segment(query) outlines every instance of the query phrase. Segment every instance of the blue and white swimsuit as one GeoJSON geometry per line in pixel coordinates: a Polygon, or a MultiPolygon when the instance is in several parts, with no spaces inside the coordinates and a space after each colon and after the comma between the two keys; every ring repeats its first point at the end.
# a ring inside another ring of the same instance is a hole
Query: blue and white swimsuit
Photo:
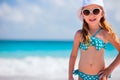
{"type": "Polygon", "coordinates": [[[92,75],[86,74],[78,70],[76,70],[72,73],[75,75],[77,75],[81,78],[83,79],[81,80],[99,80],[99,77],[101,76],[97,75],[92,75]]]}
{"type": "MultiPolygon", "coordinates": [[[[87,74],[82,72],[77,69],[78,70],[74,70],[73,73],[74,75],[78,75],[81,79],[82,77],[82,80],[100,80],[100,75],[96,74],[97,75],[93,75],[87,74]]],[[[109,78],[111,78],[111,75],[109,75],[109,78]]]]}
{"type": "Polygon", "coordinates": [[[88,44],[84,43],[85,42],[81,42],[79,47],[81,48],[79,49],[86,50],[87,50],[89,46],[93,46],[97,48],[95,49],[98,50],[98,51],[102,49],[103,48],[105,48],[106,43],[102,40],[99,38],[95,37],[102,29],[101,27],[94,35],[90,37],[90,40],[88,44]]]}

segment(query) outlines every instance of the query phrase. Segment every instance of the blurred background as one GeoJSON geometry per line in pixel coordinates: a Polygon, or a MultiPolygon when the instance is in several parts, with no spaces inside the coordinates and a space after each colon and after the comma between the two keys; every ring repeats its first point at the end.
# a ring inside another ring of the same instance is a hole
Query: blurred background
{"type": "MultiPolygon", "coordinates": [[[[74,35],[77,30],[82,28],[81,23],[82,25],[82,23],[78,17],[78,11],[81,5],[81,0],[0,0],[0,80],[32,80],[65,80],[67,79],[69,55],[70,55],[72,48],[73,41],[74,35]],[[48,76],[50,77],[45,77],[48,76]]],[[[112,0],[104,0],[105,5],[106,17],[108,21],[112,26],[113,29],[120,39],[120,26],[119,28],[120,22],[120,10],[118,9],[120,6],[119,4],[120,2],[119,0],[114,1],[112,0]]],[[[113,61],[117,54],[118,53],[116,49],[109,43],[107,45],[105,57],[108,66],[112,61],[113,61]]],[[[113,74],[113,80],[119,80],[120,78],[117,74],[120,72],[120,69],[116,69],[116,70],[113,74]]]]}
{"type": "MultiPolygon", "coordinates": [[[[77,12],[81,5],[81,0],[0,0],[0,39],[3,40],[73,40],[74,33],[79,29],[81,28],[81,22],[78,17],[77,14],[77,12]]],[[[119,2],[120,4],[119,0],[116,0],[114,3],[113,0],[106,1],[108,0],[104,0],[105,4],[106,12],[106,16],[109,22],[113,27],[114,31],[119,35],[120,38],[120,31],[119,33],[120,27],[119,28],[120,22],[120,15],[119,17],[120,12],[118,8],[120,7],[119,2]]]]}

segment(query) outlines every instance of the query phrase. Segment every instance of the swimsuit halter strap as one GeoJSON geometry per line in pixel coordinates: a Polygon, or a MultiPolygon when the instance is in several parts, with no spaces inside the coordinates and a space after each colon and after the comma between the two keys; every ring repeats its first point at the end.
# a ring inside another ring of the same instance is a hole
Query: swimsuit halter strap
{"type": "Polygon", "coordinates": [[[103,29],[101,28],[92,36],[94,37],[103,29]]]}

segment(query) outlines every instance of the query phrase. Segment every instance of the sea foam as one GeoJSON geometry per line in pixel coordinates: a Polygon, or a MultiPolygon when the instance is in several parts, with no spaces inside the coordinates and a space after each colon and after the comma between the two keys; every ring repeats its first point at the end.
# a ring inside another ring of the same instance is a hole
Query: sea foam
{"type": "MultiPolygon", "coordinates": [[[[67,80],[68,76],[68,70],[69,58],[65,58],[45,57],[26,57],[24,58],[0,58],[0,80],[67,80]]],[[[119,75],[120,71],[120,68],[118,67],[113,71],[111,80],[118,80],[120,79],[119,75]]],[[[107,66],[108,65],[114,60],[112,59],[106,59],[107,66]]],[[[76,69],[77,67],[77,63],[75,67],[76,69]]]]}
{"type": "Polygon", "coordinates": [[[68,67],[68,59],[66,58],[60,58],[44,57],[45,58],[41,57],[25,57],[27,58],[16,59],[8,58],[10,59],[6,58],[0,58],[0,76],[3,77],[3,76],[6,77],[17,77],[15,76],[28,77],[39,78],[43,80],[51,80],[60,79],[65,80],[67,79],[68,67]]]}

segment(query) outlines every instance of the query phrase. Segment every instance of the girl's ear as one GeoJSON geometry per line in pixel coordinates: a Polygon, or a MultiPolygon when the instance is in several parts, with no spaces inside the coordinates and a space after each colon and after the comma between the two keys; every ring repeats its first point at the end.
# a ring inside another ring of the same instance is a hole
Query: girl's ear
{"type": "Polygon", "coordinates": [[[102,10],[101,16],[104,17],[105,16],[105,12],[103,11],[102,10]]]}

